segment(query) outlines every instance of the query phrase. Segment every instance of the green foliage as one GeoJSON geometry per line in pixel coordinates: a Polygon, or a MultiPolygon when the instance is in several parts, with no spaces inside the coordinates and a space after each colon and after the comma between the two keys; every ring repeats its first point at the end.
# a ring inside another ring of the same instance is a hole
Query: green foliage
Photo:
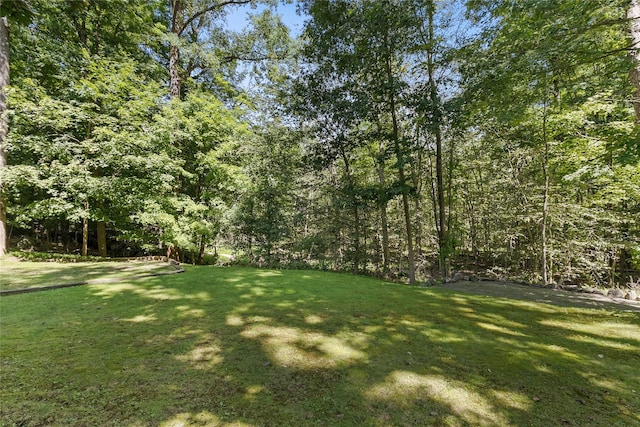
{"type": "MultiPolygon", "coordinates": [[[[493,19],[481,38],[471,47],[476,53],[465,50],[466,59],[461,68],[473,117],[479,137],[491,153],[486,158],[497,163],[498,180],[465,184],[496,193],[511,209],[490,215],[502,219],[494,225],[484,224],[494,230],[507,229],[503,241],[509,243],[510,263],[516,261],[535,271],[540,262],[540,228],[546,168],[550,180],[549,231],[547,241],[557,279],[590,281],[592,276],[606,276],[612,284],[616,279],[616,268],[629,269],[630,257],[626,246],[635,244],[640,237],[634,213],[638,211],[635,183],[640,164],[637,148],[640,129],[633,124],[632,111],[627,100],[630,89],[628,75],[630,64],[624,53],[626,44],[625,2],[525,2],[471,2],[472,12],[489,14],[493,19]],[[522,214],[513,216],[513,209],[522,214]]],[[[481,206],[483,201],[477,199],[470,204],[481,206]]]]}
{"type": "Polygon", "coordinates": [[[231,34],[222,21],[232,4],[192,0],[165,2],[31,0],[1,3],[11,22],[10,130],[6,148],[9,167],[2,173],[3,188],[7,188],[9,231],[16,242],[23,233],[41,241],[40,248],[77,252],[85,225],[90,227],[85,243],[95,247],[95,226],[106,224],[111,254],[168,253],[184,261],[202,263],[219,243],[235,246],[237,259],[275,265],[279,263],[364,272],[402,278],[415,260],[421,279],[436,274],[433,266],[450,257],[453,268],[484,269],[493,267],[537,280],[546,264],[553,280],[620,282],[637,274],[640,240],[640,129],[633,119],[626,1],[469,1],[463,2],[326,0],[302,2],[301,8],[308,16],[301,40],[291,40],[288,29],[270,8],[251,14],[247,29],[231,34]],[[169,100],[170,68],[179,74],[180,96],[169,100]],[[416,255],[409,254],[409,235],[416,255]]]}
{"type": "Polygon", "coordinates": [[[242,150],[243,172],[247,179],[230,218],[234,231],[234,238],[236,245],[254,257],[253,246],[257,249],[256,257],[270,264],[279,258],[273,258],[279,244],[286,240],[292,227],[292,208],[294,193],[298,190],[295,183],[300,165],[300,152],[295,133],[282,126],[272,125],[256,135],[254,140],[242,150]]]}

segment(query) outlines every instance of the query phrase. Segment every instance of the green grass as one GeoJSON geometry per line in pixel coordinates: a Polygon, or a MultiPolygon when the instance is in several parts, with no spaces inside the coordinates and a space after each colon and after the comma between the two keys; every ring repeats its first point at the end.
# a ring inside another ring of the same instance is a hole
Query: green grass
{"type": "Polygon", "coordinates": [[[276,271],[234,268],[190,267],[185,273],[114,284],[100,284],[0,298],[1,425],[114,426],[514,426],[628,426],[640,424],[640,319],[637,314],[587,309],[569,309],[534,303],[460,294],[436,288],[422,289],[346,275],[309,271],[276,271]]]}
{"type": "Polygon", "coordinates": [[[20,261],[7,257],[0,257],[0,291],[47,286],[92,281],[111,281],[131,279],[141,275],[174,272],[174,268],[165,262],[158,261],[100,262],[42,262],[20,261]]]}

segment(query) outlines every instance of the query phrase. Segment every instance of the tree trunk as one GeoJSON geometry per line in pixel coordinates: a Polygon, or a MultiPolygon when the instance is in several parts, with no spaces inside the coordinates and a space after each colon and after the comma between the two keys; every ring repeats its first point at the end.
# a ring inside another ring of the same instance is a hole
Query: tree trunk
{"type": "MultiPolygon", "coordinates": [[[[178,46],[171,44],[169,58],[170,90],[170,95],[173,100],[175,98],[180,99],[181,95],[181,87],[182,83],[180,73],[180,52],[178,46]]],[[[170,31],[177,37],[181,34],[184,19],[183,12],[182,0],[171,0],[171,27],[170,31]]]]}
{"type": "Polygon", "coordinates": [[[179,61],[180,53],[178,47],[172,45],[170,48],[169,69],[170,75],[170,94],[171,98],[180,99],[181,93],[181,80],[179,70],[179,61]]]}
{"type": "MultiPolygon", "coordinates": [[[[421,262],[423,258],[423,227],[424,211],[422,190],[423,176],[423,151],[421,149],[416,151],[415,156],[416,156],[415,161],[411,163],[412,171],[411,173],[413,186],[415,194],[414,200],[415,204],[414,217],[416,218],[414,231],[415,243],[414,249],[418,262],[421,262]]],[[[418,131],[416,131],[416,141],[419,141],[418,131]]]]}
{"type": "Polygon", "coordinates": [[[631,54],[632,58],[634,61],[634,68],[631,70],[630,75],[631,80],[636,90],[632,102],[634,107],[636,123],[640,124],[640,0],[632,0],[626,16],[630,19],[630,27],[631,39],[634,49],[631,54]]]}
{"type": "Polygon", "coordinates": [[[542,268],[543,282],[546,286],[549,282],[548,277],[548,258],[547,235],[548,209],[549,185],[549,178],[547,169],[546,164],[544,168],[545,182],[544,193],[543,197],[542,228],[541,232],[542,244],[542,268]]]}
{"type": "Polygon", "coordinates": [[[201,265],[203,261],[206,246],[205,243],[205,236],[201,236],[200,244],[199,249],[198,257],[196,263],[197,265],[201,265]]]}
{"type": "MultiPolygon", "coordinates": [[[[388,82],[391,89],[389,96],[389,104],[392,123],[392,135],[398,166],[398,172],[399,182],[402,189],[402,199],[407,241],[408,268],[409,266],[408,276],[410,284],[415,284],[415,257],[413,249],[413,237],[410,210],[408,190],[406,184],[406,180],[404,168],[404,156],[400,145],[399,134],[399,128],[396,107],[396,103],[393,85],[394,81],[391,64],[391,54],[389,53],[386,62],[386,69],[388,82]]],[[[385,40],[388,46],[389,40],[385,40]]]]}
{"type": "MultiPolygon", "coordinates": [[[[427,62],[428,74],[429,94],[433,110],[433,121],[432,125],[436,140],[436,176],[437,184],[436,188],[438,208],[438,224],[439,262],[441,274],[446,278],[448,274],[446,260],[448,256],[448,250],[444,188],[443,171],[443,156],[441,124],[441,115],[437,88],[434,77],[434,66],[433,52],[430,46],[427,51],[427,62]]],[[[429,7],[428,20],[428,38],[431,47],[435,39],[434,35],[433,22],[434,16],[434,6],[429,7]]]]}
{"type": "Polygon", "coordinates": [[[106,257],[107,255],[106,227],[106,223],[103,221],[99,221],[97,224],[97,229],[98,251],[98,255],[101,257],[106,257]]]}
{"type": "Polygon", "coordinates": [[[353,263],[353,273],[358,274],[360,270],[360,222],[357,198],[355,192],[355,181],[351,169],[348,157],[342,145],[340,149],[341,156],[345,166],[345,172],[350,189],[349,190],[349,196],[351,200],[353,212],[354,223],[353,246],[354,250],[353,263]]]}
{"type": "Polygon", "coordinates": [[[385,192],[385,185],[386,183],[384,165],[384,143],[380,140],[377,153],[372,151],[373,160],[376,165],[376,170],[378,178],[379,190],[379,204],[381,225],[382,243],[382,273],[384,277],[387,277],[389,273],[390,251],[389,246],[389,235],[387,209],[388,204],[385,192]]]}
{"type": "MultiPolygon", "coordinates": [[[[0,173],[1,175],[6,167],[6,160],[5,147],[8,130],[8,120],[6,112],[6,106],[5,89],[9,83],[9,50],[8,27],[7,19],[4,17],[0,17],[0,173]]],[[[6,198],[3,184],[0,179],[0,256],[6,255],[7,250],[6,213],[6,198]]]]}
{"type": "MultiPolygon", "coordinates": [[[[383,264],[383,275],[387,278],[389,271],[389,263],[390,259],[389,240],[388,224],[387,211],[387,202],[385,199],[380,205],[380,210],[382,233],[383,264]]],[[[384,170],[384,166],[378,166],[377,169],[378,177],[381,188],[384,188],[385,183],[384,170]]],[[[387,196],[382,195],[383,197],[387,196]]]]}
{"type": "Polygon", "coordinates": [[[82,223],[82,240],[81,255],[83,256],[87,256],[88,254],[88,232],[89,228],[88,225],[89,221],[88,218],[83,218],[82,223]]]}
{"type": "Polygon", "coordinates": [[[542,266],[543,284],[545,285],[549,284],[548,265],[547,227],[549,204],[549,172],[548,168],[549,158],[549,143],[547,137],[547,104],[546,106],[547,99],[545,102],[543,116],[543,136],[544,150],[543,167],[544,187],[543,200],[542,223],[541,229],[542,249],[542,266]]]}

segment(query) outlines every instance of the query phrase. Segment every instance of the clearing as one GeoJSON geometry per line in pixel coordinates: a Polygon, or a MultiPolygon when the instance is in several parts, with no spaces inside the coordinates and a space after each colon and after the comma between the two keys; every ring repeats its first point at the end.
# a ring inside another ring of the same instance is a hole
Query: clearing
{"type": "Polygon", "coordinates": [[[120,426],[417,426],[627,426],[640,424],[640,317],[637,312],[558,306],[537,302],[476,295],[451,289],[410,287],[364,277],[312,271],[283,271],[186,266],[185,273],[0,297],[0,357],[2,370],[0,420],[1,425],[120,426]]]}

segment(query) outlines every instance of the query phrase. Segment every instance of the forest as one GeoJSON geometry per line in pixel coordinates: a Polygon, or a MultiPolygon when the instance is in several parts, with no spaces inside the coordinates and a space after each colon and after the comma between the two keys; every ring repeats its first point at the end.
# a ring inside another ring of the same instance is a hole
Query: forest
{"type": "Polygon", "coordinates": [[[280,5],[274,0],[1,0],[0,29],[0,256],[10,251],[38,251],[110,257],[161,255],[192,264],[232,263],[273,267],[346,271],[414,283],[444,279],[457,270],[545,284],[588,283],[610,288],[640,281],[640,0],[306,0],[280,5]],[[296,8],[302,27],[294,32],[278,10],[296,8]],[[242,26],[231,25],[230,14],[248,16],[242,26]]]}

